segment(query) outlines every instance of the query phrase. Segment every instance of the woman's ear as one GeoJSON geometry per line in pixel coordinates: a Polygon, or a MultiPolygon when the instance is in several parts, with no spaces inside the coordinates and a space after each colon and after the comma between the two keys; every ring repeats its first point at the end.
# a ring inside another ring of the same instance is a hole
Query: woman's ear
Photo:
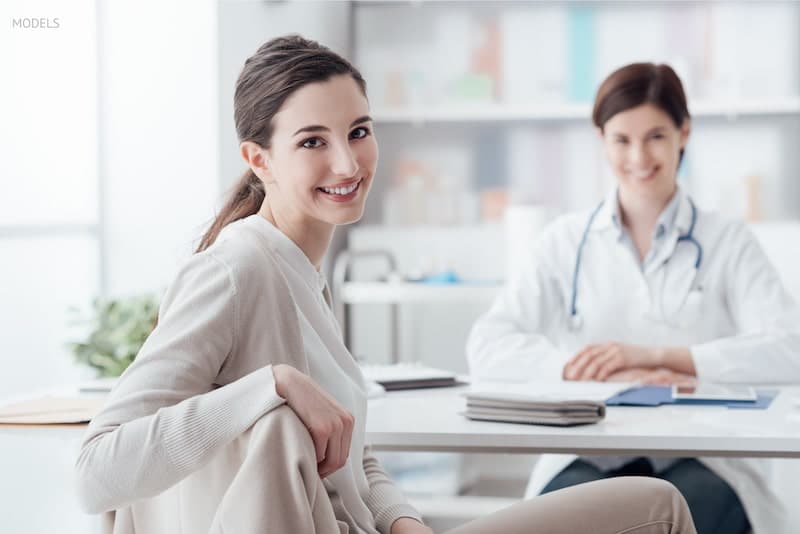
{"type": "Polygon", "coordinates": [[[266,183],[271,181],[271,172],[268,151],[256,143],[251,141],[245,141],[240,144],[240,152],[244,160],[257,176],[266,183]]]}

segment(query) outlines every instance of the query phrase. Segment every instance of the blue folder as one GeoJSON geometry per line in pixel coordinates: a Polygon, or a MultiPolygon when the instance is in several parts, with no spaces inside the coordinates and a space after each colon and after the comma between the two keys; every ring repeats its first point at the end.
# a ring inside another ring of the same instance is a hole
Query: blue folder
{"type": "Polygon", "coordinates": [[[779,392],[770,390],[758,390],[756,401],[742,401],[695,399],[673,399],[671,386],[646,385],[632,388],[616,394],[605,401],[606,406],[630,406],[649,407],[667,404],[692,405],[713,405],[726,406],[732,409],[767,409],[779,392]]]}

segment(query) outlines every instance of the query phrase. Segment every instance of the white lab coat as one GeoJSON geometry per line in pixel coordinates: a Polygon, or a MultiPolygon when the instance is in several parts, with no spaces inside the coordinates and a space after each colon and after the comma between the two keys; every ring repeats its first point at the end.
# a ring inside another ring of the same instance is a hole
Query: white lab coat
{"type": "MultiPolygon", "coordinates": [[[[563,216],[547,227],[521,266],[487,312],[475,324],[468,339],[467,350],[471,373],[475,379],[514,381],[560,379],[565,362],[586,344],[611,341],[652,346],[689,346],[700,381],[763,383],[800,383],[800,312],[747,225],[698,209],[694,237],[702,246],[702,262],[695,276],[696,246],[677,239],[689,229],[693,211],[687,196],[679,189],[680,198],[672,231],[658,251],[658,257],[643,270],[629,247],[623,245],[612,218],[616,204],[616,190],[609,193],[587,236],[578,277],[576,307],[582,317],[582,327],[574,332],[568,327],[577,250],[591,212],[563,216]]],[[[749,516],[755,534],[776,534],[800,531],[790,516],[799,492],[800,461],[788,460],[715,458],[701,460],[735,488],[749,516]],[[791,470],[799,476],[785,476],[791,470]]],[[[535,467],[525,496],[535,495],[559,472],[577,457],[570,455],[544,455],[535,467]]]]}

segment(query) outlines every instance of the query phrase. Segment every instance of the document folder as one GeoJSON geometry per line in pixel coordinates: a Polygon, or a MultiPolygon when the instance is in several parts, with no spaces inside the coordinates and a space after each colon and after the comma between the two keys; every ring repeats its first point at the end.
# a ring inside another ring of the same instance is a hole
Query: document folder
{"type": "Polygon", "coordinates": [[[609,398],[604,402],[608,406],[627,406],[652,407],[666,404],[689,405],[711,405],[724,406],[734,409],[766,409],[777,395],[778,391],[757,390],[758,397],[756,401],[743,401],[684,399],[673,399],[671,386],[646,385],[631,388],[609,398]]]}

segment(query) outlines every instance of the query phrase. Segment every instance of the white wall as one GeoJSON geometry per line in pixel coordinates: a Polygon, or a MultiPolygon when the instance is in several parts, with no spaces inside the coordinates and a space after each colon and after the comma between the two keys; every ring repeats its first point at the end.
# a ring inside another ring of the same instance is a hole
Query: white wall
{"type": "MultiPolygon", "coordinates": [[[[4,72],[0,95],[0,180],[0,398],[76,379],[83,370],[74,368],[63,344],[67,340],[65,307],[70,304],[85,304],[101,290],[100,257],[105,257],[106,288],[112,297],[149,291],[162,293],[179,262],[190,254],[218,195],[217,116],[217,6],[214,0],[191,1],[75,0],[63,2],[35,0],[0,4],[0,63],[4,72]],[[9,29],[11,16],[60,17],[60,30],[11,33],[9,29]],[[20,224],[49,224],[53,234],[31,237],[20,224]],[[98,237],[93,225],[106,229],[98,237]],[[15,237],[3,237],[3,227],[15,237]]],[[[99,531],[97,518],[79,513],[73,491],[72,468],[79,441],[77,433],[68,439],[44,431],[34,439],[4,433],[0,445],[0,533],[40,533],[91,534],[99,531]]]]}
{"type": "Polygon", "coordinates": [[[162,292],[181,260],[189,256],[213,214],[212,208],[218,195],[217,168],[217,6],[213,0],[137,1],[106,1],[100,2],[100,59],[101,173],[106,185],[104,215],[107,229],[108,291],[112,296],[151,291],[162,292]]]}
{"type": "Polygon", "coordinates": [[[3,78],[0,87],[0,398],[18,395],[24,391],[49,386],[81,375],[63,344],[69,339],[67,308],[87,304],[91,295],[99,291],[97,238],[93,230],[97,220],[96,54],[94,4],[93,0],[77,0],[67,3],[39,0],[28,2],[16,0],[0,3],[0,66],[3,78]],[[45,19],[44,28],[14,27],[14,19],[38,20],[45,19]]]}

